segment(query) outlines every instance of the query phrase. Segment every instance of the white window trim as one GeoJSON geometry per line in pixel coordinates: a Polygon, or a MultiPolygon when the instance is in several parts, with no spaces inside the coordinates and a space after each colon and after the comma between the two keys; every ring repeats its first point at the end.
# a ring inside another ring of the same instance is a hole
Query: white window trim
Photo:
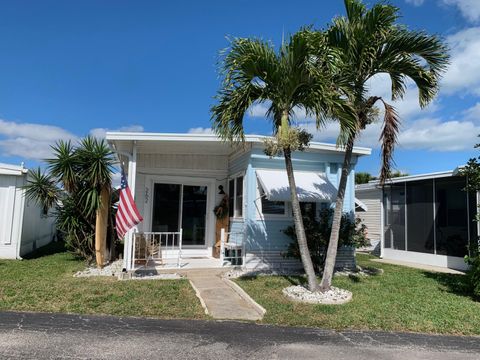
{"type": "Polygon", "coordinates": [[[261,193],[261,186],[257,178],[256,181],[256,191],[255,204],[257,212],[257,220],[288,220],[293,219],[293,216],[290,202],[284,202],[285,208],[284,214],[263,214],[262,200],[261,193]]]}
{"type": "Polygon", "coordinates": [[[245,208],[246,201],[245,200],[246,177],[246,173],[244,172],[239,172],[229,177],[228,180],[227,185],[229,193],[230,191],[230,181],[234,179],[234,185],[233,196],[232,194],[228,194],[230,198],[233,198],[233,216],[230,216],[230,221],[240,220],[244,219],[246,209],[245,208]],[[235,209],[236,211],[237,197],[236,195],[237,191],[237,179],[240,177],[244,178],[243,179],[242,184],[242,216],[236,216],[235,209]]]}

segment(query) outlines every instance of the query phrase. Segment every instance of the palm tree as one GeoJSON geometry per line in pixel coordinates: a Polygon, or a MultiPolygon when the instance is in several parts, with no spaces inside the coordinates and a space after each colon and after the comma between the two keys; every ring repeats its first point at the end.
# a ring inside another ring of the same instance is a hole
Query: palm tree
{"type": "Polygon", "coordinates": [[[338,89],[354,110],[356,119],[356,131],[351,133],[346,143],[345,153],[331,233],[323,275],[320,286],[321,291],[330,290],[337,251],[339,232],[347,179],[350,170],[352,150],[357,137],[373,119],[376,112],[375,105],[378,101],[383,105],[385,112],[382,131],[380,135],[382,158],[380,178],[381,185],[390,177],[393,153],[399,129],[400,120],[396,109],[379,96],[369,96],[368,80],[377,74],[386,73],[391,79],[392,100],[401,99],[407,87],[407,80],[413,81],[419,90],[419,103],[422,108],[429,104],[436,95],[439,88],[439,81],[449,62],[448,48],[438,37],[429,35],[422,31],[412,31],[398,24],[399,11],[397,7],[381,2],[368,9],[360,0],[344,0],[347,16],[335,18],[332,25],[324,32],[313,33],[312,38],[317,40],[322,48],[325,37],[335,57],[336,84],[341,85],[338,89]]]}
{"type": "Polygon", "coordinates": [[[27,197],[38,202],[46,209],[54,207],[58,202],[63,204],[57,212],[57,226],[66,233],[68,239],[72,239],[77,249],[73,249],[76,253],[89,258],[91,249],[88,240],[94,236],[89,234],[95,232],[95,254],[97,266],[102,267],[106,261],[106,240],[110,207],[110,199],[113,161],[113,155],[105,141],[90,137],[85,137],[76,148],[69,142],[60,141],[52,148],[54,157],[47,160],[49,174],[43,174],[40,169],[31,172],[30,177],[25,188],[27,197]]]}
{"type": "Polygon", "coordinates": [[[340,124],[344,133],[354,132],[354,119],[352,113],[334,89],[329,75],[330,57],[320,53],[312,56],[306,34],[302,31],[290,37],[288,42],[282,44],[278,54],[271,44],[257,39],[236,38],[231,41],[231,47],[221,53],[220,72],[223,78],[223,82],[217,96],[217,104],[212,107],[212,128],[225,141],[242,141],[244,137],[243,118],[249,107],[255,103],[266,103],[269,107],[266,115],[272,121],[274,140],[266,144],[268,154],[272,156],[283,153],[291,192],[291,198],[296,234],[303,266],[308,279],[308,286],[311,291],[317,291],[318,285],[307,244],[295,182],[291,155],[294,150],[303,150],[310,140],[311,135],[292,126],[295,109],[302,109],[310,116],[315,118],[317,127],[324,125],[328,116],[335,116],[341,119],[340,124]]]}

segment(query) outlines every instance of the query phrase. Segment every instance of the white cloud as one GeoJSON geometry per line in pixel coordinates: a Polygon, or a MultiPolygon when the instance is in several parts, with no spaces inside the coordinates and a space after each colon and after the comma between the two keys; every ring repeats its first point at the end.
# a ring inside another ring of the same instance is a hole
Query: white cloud
{"type": "Polygon", "coordinates": [[[424,0],[405,0],[405,2],[415,6],[419,6],[424,5],[422,4],[426,1],[424,0]]]}
{"type": "MultiPolygon", "coordinates": [[[[402,119],[409,119],[413,117],[436,111],[438,108],[438,102],[434,101],[427,106],[426,108],[422,109],[419,104],[418,95],[418,89],[412,80],[406,80],[407,88],[403,98],[395,101],[391,101],[391,81],[388,75],[384,74],[378,74],[370,79],[367,83],[370,95],[380,96],[388,103],[394,106],[402,119]]],[[[383,105],[377,102],[377,106],[382,110],[383,105]]]]}
{"type": "Polygon", "coordinates": [[[269,102],[264,102],[262,103],[255,103],[249,107],[247,111],[247,115],[251,117],[259,117],[261,118],[266,117],[266,114],[269,108],[270,104],[269,102]]]}
{"type": "Polygon", "coordinates": [[[399,136],[399,143],[402,148],[409,149],[423,149],[435,151],[454,151],[467,150],[471,149],[477,141],[477,136],[480,132],[480,126],[477,125],[470,121],[449,121],[443,122],[439,119],[425,119],[416,121],[408,128],[402,131],[399,136]]]}
{"type": "MultiPolygon", "coordinates": [[[[2,120],[0,118],[0,155],[5,157],[14,156],[20,157],[24,159],[41,160],[52,156],[51,146],[60,140],[76,142],[80,137],[61,127],[43,124],[24,123],[2,120]]],[[[104,138],[107,129],[103,128],[94,128],[89,133],[93,136],[100,138],[104,138]]],[[[119,128],[113,131],[143,131],[143,127],[138,125],[133,125],[119,128]]]]}
{"type": "MultiPolygon", "coordinates": [[[[463,17],[465,17],[468,21],[473,22],[477,22],[480,18],[480,0],[442,0],[443,4],[455,6],[459,9],[463,17]]],[[[419,1],[417,0],[406,0],[409,1],[419,1]]]]}
{"type": "Polygon", "coordinates": [[[51,150],[50,146],[59,140],[70,140],[74,141],[79,140],[77,136],[63,128],[55,126],[29,123],[19,123],[11,121],[0,120],[0,136],[3,136],[0,140],[0,149],[2,156],[16,156],[28,159],[40,160],[51,156],[51,150]]]}
{"type": "Polygon", "coordinates": [[[118,128],[119,129],[98,128],[91,129],[89,133],[91,135],[98,138],[105,138],[107,132],[111,131],[118,132],[143,132],[144,130],[143,126],[139,125],[129,125],[131,126],[126,126],[118,128]]]}
{"type": "Polygon", "coordinates": [[[188,131],[188,133],[193,134],[212,134],[213,132],[214,131],[210,128],[197,127],[195,128],[190,128],[188,131]]]}
{"type": "Polygon", "coordinates": [[[463,113],[465,117],[465,119],[473,121],[475,123],[480,123],[480,102],[477,102],[474,106],[464,111],[463,113]]]}
{"type": "Polygon", "coordinates": [[[473,27],[461,31],[448,37],[447,40],[451,48],[451,63],[446,73],[442,82],[441,91],[450,94],[457,92],[463,92],[476,94],[480,94],[480,27],[473,27]]]}

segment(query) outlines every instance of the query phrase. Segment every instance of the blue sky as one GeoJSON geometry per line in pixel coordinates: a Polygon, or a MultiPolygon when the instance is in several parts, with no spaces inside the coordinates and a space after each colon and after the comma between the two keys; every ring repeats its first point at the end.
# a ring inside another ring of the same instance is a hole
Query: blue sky
{"type": "MultiPolygon", "coordinates": [[[[283,34],[293,33],[304,25],[325,26],[333,16],[343,14],[343,1],[167,1],[21,1],[0,1],[0,162],[17,163],[24,160],[27,166],[35,166],[50,153],[49,145],[59,139],[75,139],[88,134],[102,136],[107,129],[158,132],[209,132],[209,110],[219,83],[215,64],[218,51],[228,45],[226,36],[256,36],[279,43],[283,34]]],[[[423,29],[443,36],[452,48],[452,64],[444,79],[439,97],[429,108],[422,111],[418,108],[415,89],[410,89],[404,101],[396,105],[404,122],[396,157],[397,168],[411,174],[452,169],[474,155],[473,145],[480,130],[480,0],[394,0],[393,4],[401,8],[402,22],[414,29],[423,29]]],[[[372,156],[362,159],[356,170],[377,173],[379,165],[378,141],[379,125],[371,125],[358,143],[374,149],[372,156]]],[[[263,106],[254,106],[244,121],[249,133],[268,134],[271,128],[263,115],[263,106]]],[[[388,97],[389,81],[380,77],[373,80],[371,86],[373,93],[388,97]]],[[[334,142],[336,130],[333,125],[315,133],[315,140],[334,142]]],[[[312,129],[312,122],[298,113],[298,123],[312,129]]]]}

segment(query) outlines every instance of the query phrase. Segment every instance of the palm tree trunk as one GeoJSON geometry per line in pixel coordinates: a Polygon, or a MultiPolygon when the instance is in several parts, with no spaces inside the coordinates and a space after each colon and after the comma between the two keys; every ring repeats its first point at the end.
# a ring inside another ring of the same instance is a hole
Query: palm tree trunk
{"type": "Polygon", "coordinates": [[[337,194],[330,237],[327,252],[322,279],[320,285],[320,291],[325,292],[330,290],[336,259],[339,238],[339,234],[344,202],[347,181],[350,169],[353,146],[355,138],[352,134],[348,141],[343,164],[340,182],[337,194]]]}
{"type": "Polygon", "coordinates": [[[318,284],[315,273],[307,243],[304,227],[300,206],[297,194],[290,149],[285,148],[283,149],[288,179],[291,192],[291,199],[296,235],[302,262],[307,277],[309,290],[313,292],[318,290],[318,284]]]}
{"type": "Polygon", "coordinates": [[[109,205],[110,197],[109,189],[105,187],[101,189],[100,198],[100,207],[97,209],[96,214],[95,239],[95,243],[96,259],[97,267],[102,268],[105,264],[105,257],[107,253],[106,242],[107,231],[108,221],[109,205]]]}

